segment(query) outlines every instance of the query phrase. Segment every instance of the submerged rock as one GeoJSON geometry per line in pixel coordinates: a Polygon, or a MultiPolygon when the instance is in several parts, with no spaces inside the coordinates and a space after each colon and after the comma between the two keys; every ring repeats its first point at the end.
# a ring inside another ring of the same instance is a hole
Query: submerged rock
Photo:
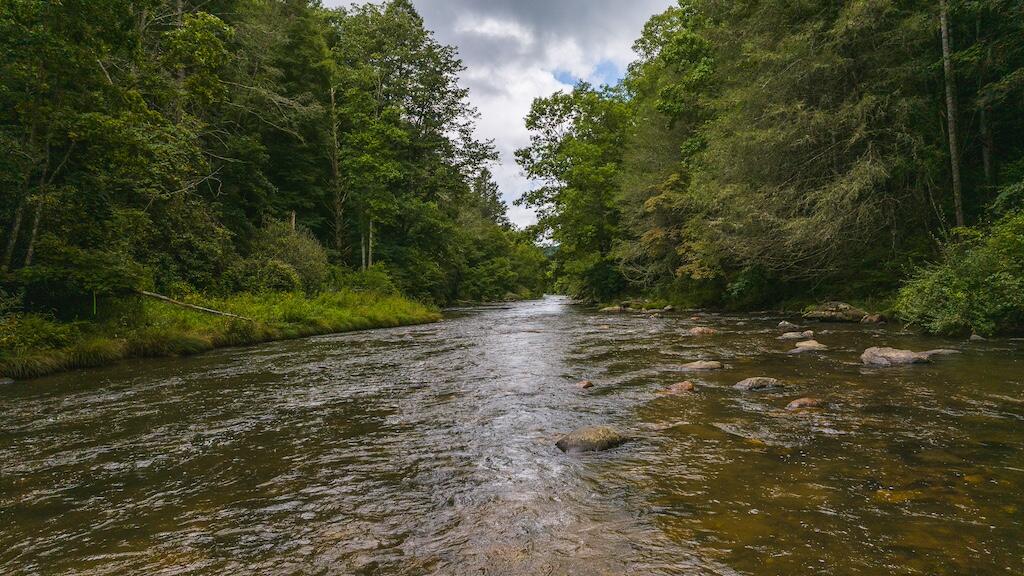
{"type": "Polygon", "coordinates": [[[804,318],[828,322],[859,322],[868,314],[862,310],[845,303],[839,302],[829,302],[814,307],[804,314],[804,318]]]}
{"type": "Polygon", "coordinates": [[[791,401],[786,407],[786,411],[793,411],[805,409],[819,408],[823,407],[827,404],[820,399],[808,397],[804,397],[791,401]]]}
{"type": "Polygon", "coordinates": [[[782,383],[778,380],[774,378],[764,377],[753,377],[741,381],[734,385],[734,388],[746,391],[753,391],[770,389],[783,387],[782,383]]]}
{"type": "Polygon", "coordinates": [[[796,324],[786,321],[781,321],[778,325],[778,329],[789,330],[797,330],[801,327],[796,324]]]}
{"type": "Polygon", "coordinates": [[[812,339],[796,343],[796,348],[798,349],[812,351],[821,351],[828,350],[828,346],[824,345],[817,341],[812,339]]]}
{"type": "Polygon", "coordinates": [[[694,384],[690,381],[684,381],[682,382],[676,383],[666,388],[659,391],[658,393],[664,395],[673,395],[694,392],[696,389],[694,384]]]}
{"type": "Polygon", "coordinates": [[[713,335],[718,333],[717,329],[701,326],[690,328],[687,332],[692,336],[709,335],[713,335]]]}
{"type": "Polygon", "coordinates": [[[722,363],[717,361],[697,361],[682,365],[681,367],[685,371],[719,370],[723,368],[722,363]]]}
{"type": "Polygon", "coordinates": [[[593,387],[594,385],[591,381],[587,380],[583,380],[583,381],[578,382],[576,386],[580,389],[587,389],[593,387]]]}
{"type": "Polygon", "coordinates": [[[797,332],[787,332],[777,338],[783,340],[791,340],[812,339],[814,336],[814,331],[807,330],[809,331],[797,332]]]}
{"type": "Polygon", "coordinates": [[[561,450],[568,453],[575,452],[600,451],[616,447],[626,442],[629,439],[613,428],[606,426],[588,426],[576,430],[564,436],[556,442],[556,446],[561,450]]]}
{"type": "Polygon", "coordinates": [[[866,365],[883,367],[924,363],[930,362],[932,356],[939,355],[956,354],[960,352],[954,350],[940,349],[922,352],[917,352],[887,347],[873,347],[864,351],[861,356],[862,363],[866,365]]]}

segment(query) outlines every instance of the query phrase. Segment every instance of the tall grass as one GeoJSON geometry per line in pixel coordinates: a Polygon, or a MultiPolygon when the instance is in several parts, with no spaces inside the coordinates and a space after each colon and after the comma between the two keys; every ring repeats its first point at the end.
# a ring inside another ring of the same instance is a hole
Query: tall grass
{"type": "Polygon", "coordinates": [[[38,316],[4,322],[0,329],[4,333],[0,339],[0,376],[25,379],[77,368],[98,366],[133,357],[158,357],[190,355],[221,347],[248,345],[262,342],[297,338],[321,334],[434,322],[440,319],[439,311],[400,296],[342,290],[309,297],[296,293],[241,294],[225,298],[191,297],[188,302],[253,319],[249,321],[202,313],[154,300],[147,300],[143,303],[141,319],[128,327],[116,323],[64,325],[38,316]]]}

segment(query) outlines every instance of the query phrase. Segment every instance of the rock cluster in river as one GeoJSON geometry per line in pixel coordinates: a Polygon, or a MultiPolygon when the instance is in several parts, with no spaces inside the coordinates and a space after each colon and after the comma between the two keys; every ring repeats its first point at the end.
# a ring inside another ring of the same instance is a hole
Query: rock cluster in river
{"type": "Polygon", "coordinates": [[[556,446],[564,452],[568,453],[606,450],[619,446],[629,439],[613,428],[606,426],[587,426],[576,430],[562,437],[556,442],[556,446]]]}
{"type": "Polygon", "coordinates": [[[865,311],[842,302],[828,302],[823,304],[813,307],[804,314],[804,318],[826,322],[860,322],[869,314],[865,311]]]}

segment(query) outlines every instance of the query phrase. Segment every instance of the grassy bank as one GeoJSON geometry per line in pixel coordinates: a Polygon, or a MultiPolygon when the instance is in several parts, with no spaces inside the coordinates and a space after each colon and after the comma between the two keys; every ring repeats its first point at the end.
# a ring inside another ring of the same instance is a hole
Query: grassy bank
{"type": "Polygon", "coordinates": [[[208,314],[149,299],[136,302],[128,313],[102,323],[83,322],[60,323],[38,315],[11,316],[0,322],[0,376],[18,379],[32,378],[76,368],[100,366],[128,358],[188,355],[222,347],[244,345],[331,333],[434,322],[441,318],[437,310],[399,296],[365,292],[339,291],[308,297],[297,293],[245,294],[222,299],[191,297],[187,302],[253,319],[249,321],[208,314]]]}

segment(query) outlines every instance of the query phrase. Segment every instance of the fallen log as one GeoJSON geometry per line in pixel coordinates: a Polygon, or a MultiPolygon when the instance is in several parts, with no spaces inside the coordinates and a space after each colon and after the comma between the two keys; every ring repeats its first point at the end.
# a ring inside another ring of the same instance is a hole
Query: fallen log
{"type": "Polygon", "coordinates": [[[250,322],[256,322],[252,319],[247,317],[191,304],[179,301],[163,295],[139,289],[138,293],[142,295],[169,303],[177,306],[202,312],[210,314],[233,318],[243,320],[250,322]]]}

